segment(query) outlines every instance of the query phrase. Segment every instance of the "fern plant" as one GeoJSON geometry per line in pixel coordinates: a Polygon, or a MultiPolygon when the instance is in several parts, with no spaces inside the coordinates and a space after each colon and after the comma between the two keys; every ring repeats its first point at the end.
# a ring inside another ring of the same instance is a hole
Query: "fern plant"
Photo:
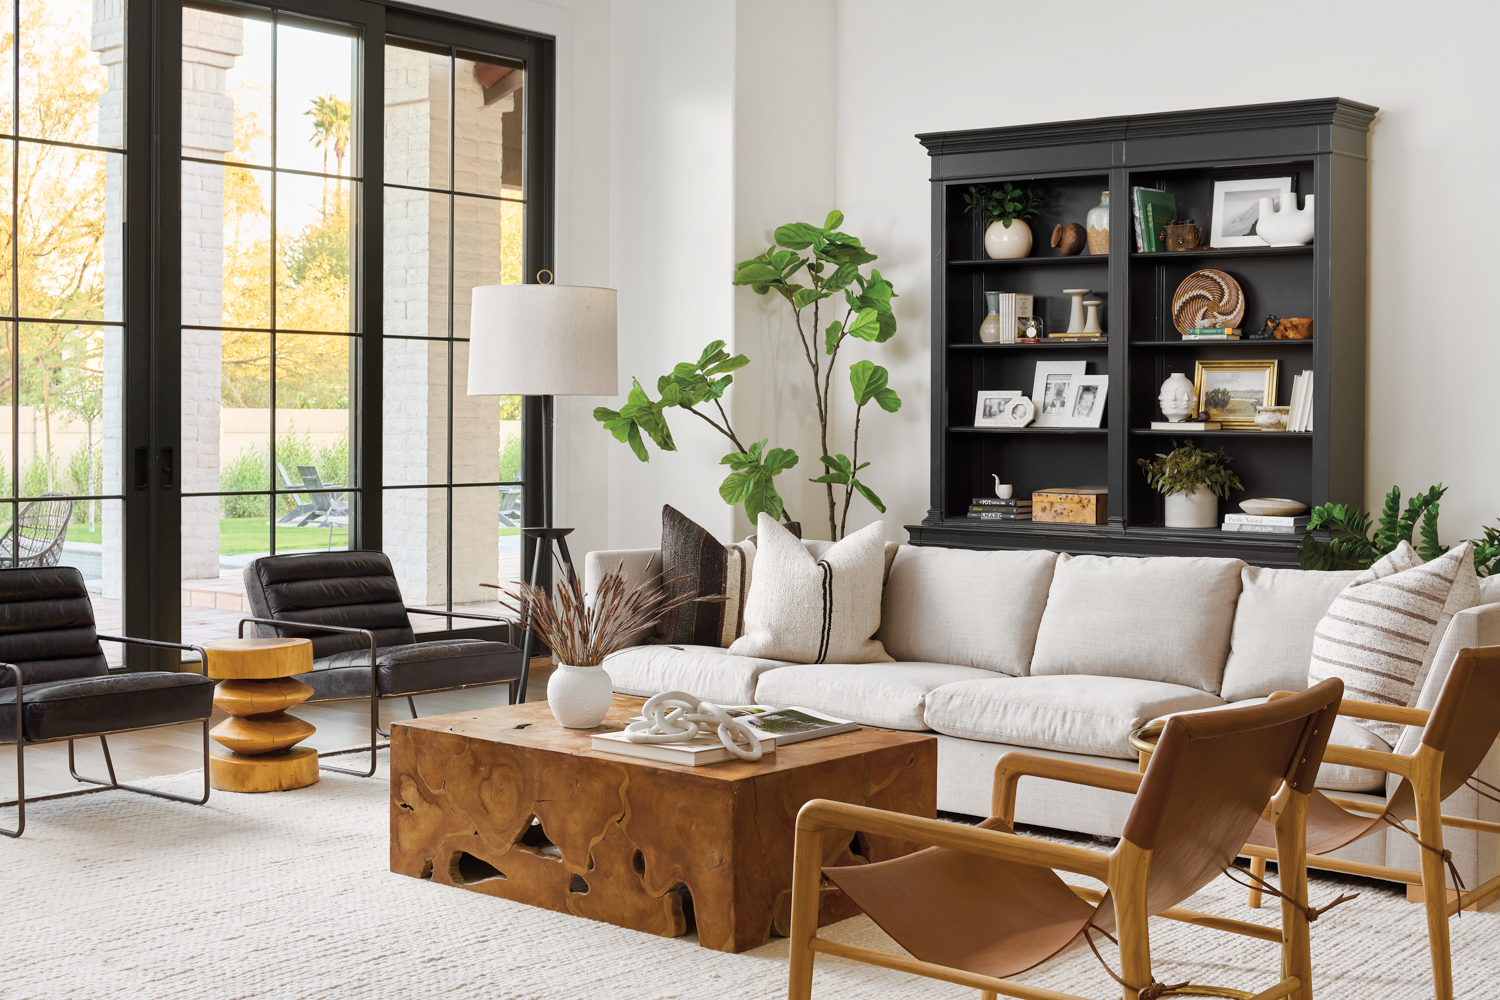
{"type": "MultiPolygon", "coordinates": [[[[1440,544],[1437,524],[1441,499],[1447,488],[1439,484],[1409,498],[1405,509],[1401,505],[1402,494],[1398,485],[1387,494],[1378,522],[1373,524],[1370,515],[1358,507],[1334,503],[1320,505],[1312,510],[1298,556],[1302,568],[1314,570],[1339,570],[1364,569],[1392,551],[1403,541],[1411,543],[1424,561],[1430,561],[1446,553],[1450,547],[1440,544]],[[1327,541],[1314,537],[1310,532],[1323,529],[1331,535],[1327,541]]],[[[1500,530],[1486,529],[1486,539],[1493,539],[1493,552],[1480,575],[1491,571],[1500,557],[1500,530]]],[[[1480,568],[1480,543],[1476,543],[1476,571],[1480,568]]]]}

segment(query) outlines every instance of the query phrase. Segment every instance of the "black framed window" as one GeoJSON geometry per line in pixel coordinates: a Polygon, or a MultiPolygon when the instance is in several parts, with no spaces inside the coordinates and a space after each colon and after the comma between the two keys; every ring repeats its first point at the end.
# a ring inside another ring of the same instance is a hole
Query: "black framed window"
{"type": "MultiPolygon", "coordinates": [[[[478,22],[351,0],[20,3],[0,3],[0,207],[0,565],[15,565],[53,531],[56,558],[79,566],[91,582],[100,626],[149,637],[202,639],[231,634],[247,608],[239,570],[258,554],[349,547],[389,549],[411,601],[444,608],[494,597],[476,587],[524,574],[519,524],[541,522],[536,493],[522,489],[540,456],[536,401],[466,397],[468,290],[481,283],[528,280],[550,264],[553,41],[478,22]],[[388,55],[427,73],[429,169],[419,177],[405,148],[386,153],[392,87],[388,55]],[[388,205],[428,228],[420,282],[391,264],[413,248],[388,205]],[[409,314],[390,309],[399,286],[423,292],[409,314]],[[418,381],[428,409],[417,420],[400,421],[418,381]],[[180,58],[127,61],[126,50],[180,54],[180,58]],[[55,248],[38,243],[43,231],[68,237],[55,248]],[[74,229],[45,224],[66,215],[74,229]]],[[[129,653],[131,669],[171,666],[169,656],[129,653]]]]}

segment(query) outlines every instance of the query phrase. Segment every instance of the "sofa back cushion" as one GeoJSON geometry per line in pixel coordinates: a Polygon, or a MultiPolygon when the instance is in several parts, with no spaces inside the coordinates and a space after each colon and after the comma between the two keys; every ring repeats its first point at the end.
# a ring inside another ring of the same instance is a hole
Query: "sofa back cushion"
{"type": "Polygon", "coordinates": [[[1223,676],[1221,695],[1228,702],[1268,696],[1278,690],[1301,691],[1308,686],[1308,669],[1317,625],[1338,594],[1360,574],[1360,570],[1323,572],[1246,566],[1241,572],[1241,589],[1234,618],[1230,652],[1223,676]]]}
{"type": "Polygon", "coordinates": [[[1057,556],[1048,551],[985,551],[902,545],[894,557],[884,591],[879,637],[888,653],[900,661],[921,661],[981,668],[1015,676],[1026,676],[1034,650],[1038,627],[1045,609],[1057,556]]]}
{"type": "Polygon", "coordinates": [[[1220,691],[1244,563],[1239,560],[1202,557],[1116,557],[1060,555],[1040,625],[1030,673],[1034,676],[1074,674],[1133,678],[1190,686],[1217,695],[1220,691]]]}

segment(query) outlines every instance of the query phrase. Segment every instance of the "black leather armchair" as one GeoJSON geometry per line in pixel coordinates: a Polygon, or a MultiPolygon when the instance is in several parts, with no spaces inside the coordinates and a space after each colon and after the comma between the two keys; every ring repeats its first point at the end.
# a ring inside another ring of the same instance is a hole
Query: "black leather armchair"
{"type": "Polygon", "coordinates": [[[89,597],[81,574],[73,567],[0,569],[0,744],[16,744],[17,800],[1,804],[18,806],[18,824],[14,830],[0,829],[5,836],[19,837],[25,828],[24,750],[28,746],[67,740],[70,773],[78,781],[114,788],[203,805],[209,797],[208,736],[215,682],[199,674],[171,672],[109,673],[100,640],[178,649],[199,649],[188,645],[97,634],[89,597]],[[203,725],[204,789],[200,799],[118,783],[106,735],[201,720],[203,725]],[[99,737],[109,775],[108,781],[80,776],[74,764],[74,739],[99,737]]]}
{"type": "Polygon", "coordinates": [[[508,638],[515,639],[516,624],[510,618],[405,607],[390,561],[382,552],[358,550],[296,553],[258,558],[244,569],[245,590],[254,616],[240,622],[254,624],[256,635],[309,638],[313,645],[313,670],[296,678],[314,689],[313,702],[369,697],[370,703],[370,766],[363,772],[323,765],[324,769],[367,776],[374,774],[378,736],[385,735],[378,727],[378,701],[405,696],[413,717],[417,716],[413,695],[500,683],[509,684],[511,704],[516,700],[521,676],[521,651],[511,642],[445,638],[421,641],[411,629],[408,613],[503,623],[509,627],[508,638]]]}

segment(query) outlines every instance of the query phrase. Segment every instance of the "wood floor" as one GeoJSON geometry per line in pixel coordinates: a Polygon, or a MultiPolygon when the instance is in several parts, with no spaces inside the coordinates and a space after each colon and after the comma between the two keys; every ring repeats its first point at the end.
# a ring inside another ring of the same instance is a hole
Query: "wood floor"
{"type": "MultiPolygon", "coordinates": [[[[194,723],[111,736],[108,743],[118,780],[127,783],[151,776],[177,773],[202,768],[202,723],[194,723]]],[[[316,726],[319,732],[301,744],[324,752],[368,744],[368,701],[357,700],[298,706],[291,713],[316,726]]],[[[66,742],[28,747],[24,754],[27,799],[89,787],[74,781],[68,770],[66,742]]],[[[508,686],[494,686],[416,696],[417,712],[424,716],[506,705],[508,686]]],[[[75,746],[79,773],[91,777],[108,778],[98,738],[78,741],[75,746]]],[[[15,800],[15,746],[0,746],[0,803],[15,800]]],[[[553,668],[548,660],[533,660],[527,701],[545,701],[547,679],[553,668]]],[[[396,698],[380,703],[381,729],[389,729],[390,722],[411,717],[405,699],[396,698]]],[[[13,825],[13,809],[0,810],[0,826],[13,825]]],[[[216,708],[213,725],[227,716],[216,708]]],[[[366,766],[351,755],[350,766],[366,766]]]]}

